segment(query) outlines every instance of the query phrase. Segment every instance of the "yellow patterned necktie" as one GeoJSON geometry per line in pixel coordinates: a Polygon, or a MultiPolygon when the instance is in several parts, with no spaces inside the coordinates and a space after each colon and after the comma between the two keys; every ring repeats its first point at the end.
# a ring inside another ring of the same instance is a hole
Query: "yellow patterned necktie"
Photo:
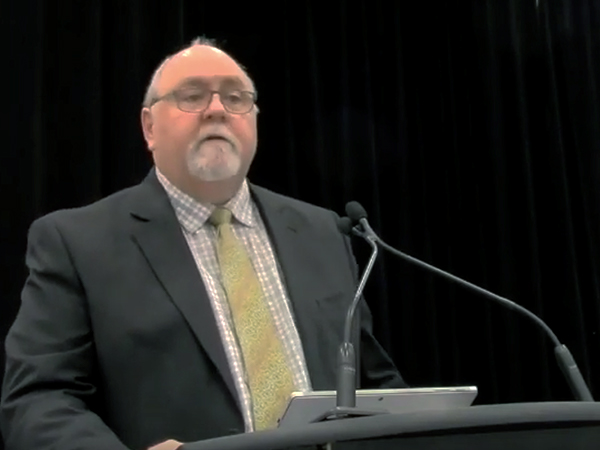
{"type": "Polygon", "coordinates": [[[234,235],[231,223],[232,212],[223,208],[216,208],[209,220],[217,229],[217,255],[223,284],[227,297],[238,341],[241,348],[247,377],[251,394],[255,431],[275,427],[295,386],[292,373],[287,363],[282,342],[278,335],[258,278],[251,261],[242,243],[234,235]]]}

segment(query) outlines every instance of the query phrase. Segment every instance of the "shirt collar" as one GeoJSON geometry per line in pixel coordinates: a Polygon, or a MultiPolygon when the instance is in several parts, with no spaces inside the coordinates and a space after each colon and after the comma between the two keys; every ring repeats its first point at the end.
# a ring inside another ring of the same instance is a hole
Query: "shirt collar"
{"type": "MultiPolygon", "coordinates": [[[[216,207],[215,205],[207,203],[202,203],[182,191],[173,184],[156,168],[155,168],[158,179],[166,191],[180,223],[188,232],[194,233],[200,229],[206,222],[216,207]]],[[[230,210],[235,220],[244,225],[250,227],[256,226],[256,220],[254,216],[248,184],[245,178],[237,193],[223,207],[230,210]]]]}

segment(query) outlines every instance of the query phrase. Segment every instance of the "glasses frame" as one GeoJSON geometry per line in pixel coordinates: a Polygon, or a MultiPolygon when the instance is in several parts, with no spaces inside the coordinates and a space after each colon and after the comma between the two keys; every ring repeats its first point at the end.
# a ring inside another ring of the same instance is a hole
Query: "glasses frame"
{"type": "Polygon", "coordinates": [[[242,112],[236,111],[232,111],[222,102],[221,97],[222,91],[216,90],[207,91],[210,95],[209,101],[203,109],[199,110],[189,110],[181,107],[181,99],[178,98],[178,94],[187,90],[185,89],[176,89],[162,96],[153,99],[147,107],[150,108],[160,101],[167,100],[172,100],[180,111],[190,113],[203,113],[211,104],[215,94],[219,94],[219,100],[223,106],[224,109],[229,113],[239,115],[246,114],[251,111],[256,104],[257,98],[257,93],[253,91],[241,90],[233,90],[233,92],[238,92],[241,94],[250,94],[252,101],[248,109],[242,112]]]}

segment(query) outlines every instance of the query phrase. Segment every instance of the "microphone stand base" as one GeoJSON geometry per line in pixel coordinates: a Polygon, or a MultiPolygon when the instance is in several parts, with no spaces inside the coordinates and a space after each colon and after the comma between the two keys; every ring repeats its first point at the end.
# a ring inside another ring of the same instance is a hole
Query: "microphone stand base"
{"type": "Polygon", "coordinates": [[[379,415],[385,414],[389,414],[389,411],[385,410],[366,410],[360,409],[353,407],[336,407],[322,414],[315,419],[310,422],[312,423],[316,423],[334,420],[347,419],[379,415]]]}

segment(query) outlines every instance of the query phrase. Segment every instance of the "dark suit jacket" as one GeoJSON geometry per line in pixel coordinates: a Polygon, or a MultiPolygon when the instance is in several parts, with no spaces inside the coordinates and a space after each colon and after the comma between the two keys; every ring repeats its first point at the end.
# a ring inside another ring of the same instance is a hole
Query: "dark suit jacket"
{"type": "MultiPolygon", "coordinates": [[[[2,428],[8,450],[101,450],[142,449],[168,438],[191,441],[243,432],[244,426],[232,378],[207,293],[165,191],[152,172],[142,184],[120,192],[87,207],[52,213],[34,222],[30,230],[27,259],[30,274],[23,290],[21,308],[6,340],[7,359],[3,390],[2,428]]],[[[271,236],[293,307],[293,312],[305,352],[313,389],[335,389],[335,357],[342,335],[345,312],[356,284],[356,269],[348,241],[337,231],[335,213],[252,186],[251,191],[271,236]]],[[[362,387],[404,386],[402,379],[371,333],[368,310],[362,308],[362,387]]]]}

